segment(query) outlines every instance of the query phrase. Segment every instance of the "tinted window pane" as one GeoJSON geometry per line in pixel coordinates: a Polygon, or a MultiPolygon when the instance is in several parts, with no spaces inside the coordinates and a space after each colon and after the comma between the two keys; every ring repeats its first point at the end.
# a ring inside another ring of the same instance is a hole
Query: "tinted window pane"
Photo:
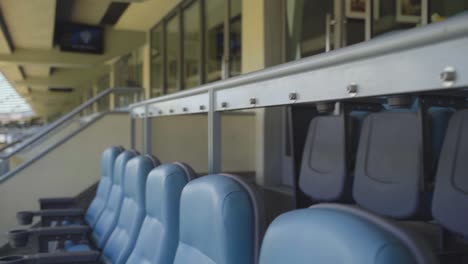
{"type": "Polygon", "coordinates": [[[231,30],[230,37],[230,76],[235,76],[241,74],[241,27],[242,23],[241,12],[241,0],[231,0],[230,12],[230,32],[231,30]]]}
{"type": "Polygon", "coordinates": [[[160,25],[153,29],[151,33],[151,96],[154,97],[159,96],[163,94],[163,88],[162,84],[163,78],[163,67],[162,62],[163,64],[162,33],[162,26],[160,25]]]}
{"type": "Polygon", "coordinates": [[[184,88],[189,88],[197,86],[200,84],[200,16],[200,6],[198,1],[192,4],[184,10],[184,40],[183,44],[184,46],[184,88]]]}
{"type": "Polygon", "coordinates": [[[179,90],[179,80],[180,82],[179,73],[179,55],[180,34],[179,27],[179,16],[174,16],[168,21],[166,31],[167,32],[166,39],[167,61],[166,68],[167,88],[167,92],[171,93],[175,92],[179,90]]]}
{"type": "Polygon", "coordinates": [[[222,76],[222,62],[224,50],[223,46],[224,44],[224,29],[225,7],[227,1],[215,0],[206,0],[205,21],[206,19],[206,31],[205,35],[206,39],[205,53],[206,81],[208,82],[220,80],[222,76]]]}

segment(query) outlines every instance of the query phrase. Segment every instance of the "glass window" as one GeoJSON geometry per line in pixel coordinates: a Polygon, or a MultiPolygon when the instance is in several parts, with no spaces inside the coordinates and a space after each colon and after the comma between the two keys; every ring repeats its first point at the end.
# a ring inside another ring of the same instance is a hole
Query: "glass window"
{"type": "Polygon", "coordinates": [[[224,24],[226,1],[214,0],[206,0],[205,5],[206,5],[205,14],[206,25],[205,42],[205,81],[210,82],[222,79],[222,64],[224,53],[224,24]]]}
{"type": "Polygon", "coordinates": [[[407,29],[415,27],[421,25],[421,0],[399,0],[395,1],[374,1],[374,5],[379,5],[375,7],[373,24],[373,37],[389,32],[407,29]]]}
{"type": "Polygon", "coordinates": [[[287,60],[293,60],[321,53],[326,51],[327,45],[332,45],[334,37],[331,33],[332,27],[327,22],[327,18],[330,23],[334,10],[333,5],[333,1],[325,0],[286,0],[287,24],[286,32],[287,36],[287,60]]]}
{"type": "Polygon", "coordinates": [[[241,0],[231,0],[230,3],[230,63],[230,76],[235,76],[241,74],[241,28],[242,23],[241,14],[241,0]]]}
{"type": "Polygon", "coordinates": [[[175,15],[167,22],[166,27],[166,46],[167,58],[166,63],[167,93],[172,93],[178,91],[180,86],[179,83],[180,82],[179,69],[180,65],[179,64],[180,54],[179,49],[180,45],[180,35],[179,16],[175,15]]]}
{"type": "Polygon", "coordinates": [[[163,51],[162,40],[163,42],[162,33],[163,35],[162,29],[162,25],[158,25],[158,26],[154,28],[151,32],[151,96],[154,97],[158,96],[163,95],[163,51]]]}
{"type": "Polygon", "coordinates": [[[184,32],[183,36],[184,58],[184,67],[183,71],[184,75],[184,88],[191,88],[197,86],[201,84],[200,79],[200,45],[201,47],[200,38],[200,5],[198,0],[186,8],[183,13],[183,20],[184,32]]]}
{"type": "Polygon", "coordinates": [[[433,23],[441,21],[450,16],[452,16],[464,11],[468,10],[468,0],[430,0],[429,21],[433,23]]]}

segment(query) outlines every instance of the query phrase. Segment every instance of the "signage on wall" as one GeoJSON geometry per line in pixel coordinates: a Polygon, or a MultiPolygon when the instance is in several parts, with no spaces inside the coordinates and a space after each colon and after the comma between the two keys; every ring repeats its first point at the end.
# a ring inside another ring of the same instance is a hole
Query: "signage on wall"
{"type": "Polygon", "coordinates": [[[86,53],[103,54],[103,38],[104,30],[102,27],[85,25],[81,24],[67,24],[62,27],[59,42],[61,51],[83,52],[86,53]]]}

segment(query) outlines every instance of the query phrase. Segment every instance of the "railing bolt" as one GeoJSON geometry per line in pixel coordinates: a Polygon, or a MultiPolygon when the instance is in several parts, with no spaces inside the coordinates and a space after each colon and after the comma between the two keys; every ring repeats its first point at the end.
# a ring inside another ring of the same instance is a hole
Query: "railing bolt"
{"type": "Polygon", "coordinates": [[[295,92],[291,92],[293,93],[289,93],[289,100],[294,101],[296,101],[298,98],[298,94],[295,92]]]}
{"type": "Polygon", "coordinates": [[[444,69],[441,73],[440,76],[441,81],[443,82],[445,86],[453,86],[453,85],[456,80],[456,71],[454,67],[449,66],[445,68],[444,69]]]}
{"type": "Polygon", "coordinates": [[[170,113],[174,113],[174,110],[172,109],[169,110],[170,113]]]}
{"type": "Polygon", "coordinates": [[[203,105],[200,105],[199,108],[200,110],[204,110],[207,108],[203,105]]]}
{"type": "Polygon", "coordinates": [[[221,105],[222,108],[227,108],[228,107],[228,103],[226,102],[222,102],[221,105]]]}
{"type": "Polygon", "coordinates": [[[164,111],[160,110],[159,109],[158,114],[162,115],[164,113],[162,112],[164,111]]]}
{"type": "Polygon", "coordinates": [[[250,98],[249,101],[251,105],[253,105],[257,104],[257,99],[255,98],[250,98]]]}
{"type": "Polygon", "coordinates": [[[350,83],[347,87],[347,91],[349,95],[354,97],[354,95],[355,97],[358,91],[358,85],[355,83],[350,83]]]}
{"type": "Polygon", "coordinates": [[[183,107],[182,111],[184,112],[188,112],[188,108],[187,107],[183,107]]]}

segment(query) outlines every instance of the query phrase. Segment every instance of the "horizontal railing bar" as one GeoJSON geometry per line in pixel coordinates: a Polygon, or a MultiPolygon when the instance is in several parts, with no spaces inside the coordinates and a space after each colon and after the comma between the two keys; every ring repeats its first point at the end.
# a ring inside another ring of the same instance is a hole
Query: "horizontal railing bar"
{"type": "Polygon", "coordinates": [[[203,85],[197,88],[155,98],[130,105],[131,109],[142,106],[166,101],[208,92],[210,90],[220,90],[279,78],[290,75],[303,73],[303,72],[325,68],[350,62],[416,48],[425,46],[432,43],[439,43],[463,37],[468,35],[468,14],[463,14],[441,22],[426,26],[392,34],[392,35],[378,37],[370,41],[361,43],[330,52],[283,64],[259,71],[245,74],[225,80],[215,82],[203,85]]]}
{"type": "Polygon", "coordinates": [[[26,148],[31,144],[37,141],[47,135],[51,132],[56,128],[68,121],[75,116],[101,99],[112,93],[126,92],[132,91],[136,93],[141,93],[142,89],[138,87],[120,87],[116,88],[109,88],[101,92],[94,97],[90,99],[73,110],[67,114],[61,117],[27,140],[22,144],[9,153],[0,157],[3,159],[7,159],[13,156],[22,150],[26,148]]]}

